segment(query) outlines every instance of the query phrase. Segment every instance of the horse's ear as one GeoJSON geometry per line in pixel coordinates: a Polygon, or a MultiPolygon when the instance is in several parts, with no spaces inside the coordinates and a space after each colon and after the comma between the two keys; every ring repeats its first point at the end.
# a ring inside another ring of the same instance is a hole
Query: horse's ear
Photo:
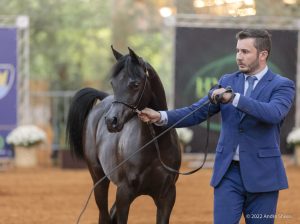
{"type": "Polygon", "coordinates": [[[134,62],[138,64],[140,64],[139,56],[130,48],[128,46],[129,52],[129,53],[133,61],[134,62]]]}
{"type": "Polygon", "coordinates": [[[111,45],[111,48],[114,55],[117,61],[118,60],[119,60],[123,55],[117,51],[113,48],[113,45],[111,45]]]}

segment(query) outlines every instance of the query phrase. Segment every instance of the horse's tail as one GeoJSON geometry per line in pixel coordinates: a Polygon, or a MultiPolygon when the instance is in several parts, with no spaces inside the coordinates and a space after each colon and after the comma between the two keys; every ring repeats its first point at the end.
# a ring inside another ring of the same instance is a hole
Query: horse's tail
{"type": "Polygon", "coordinates": [[[78,91],[73,98],[69,109],[67,122],[66,127],[66,141],[69,146],[72,153],[78,158],[84,158],[83,143],[83,139],[85,124],[86,119],[90,111],[93,107],[97,100],[97,99],[102,100],[109,95],[108,94],[97,90],[92,88],[85,88],[78,91]]]}

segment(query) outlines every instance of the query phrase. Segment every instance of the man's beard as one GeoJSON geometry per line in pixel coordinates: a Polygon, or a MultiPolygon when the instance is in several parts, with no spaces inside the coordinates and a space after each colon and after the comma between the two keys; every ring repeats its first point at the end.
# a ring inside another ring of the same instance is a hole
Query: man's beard
{"type": "Polygon", "coordinates": [[[244,68],[240,68],[239,66],[239,71],[243,72],[245,74],[253,74],[258,70],[259,66],[259,61],[257,57],[256,60],[252,63],[248,65],[244,68]]]}

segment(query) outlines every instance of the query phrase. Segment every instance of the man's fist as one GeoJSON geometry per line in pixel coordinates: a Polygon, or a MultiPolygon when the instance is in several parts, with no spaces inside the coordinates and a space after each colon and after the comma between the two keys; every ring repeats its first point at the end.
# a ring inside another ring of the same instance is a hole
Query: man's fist
{"type": "Polygon", "coordinates": [[[232,91],[230,92],[225,92],[228,90],[224,88],[218,88],[220,89],[216,89],[212,92],[211,97],[215,103],[219,103],[218,102],[225,104],[228,103],[232,101],[233,97],[234,96],[232,91]],[[217,95],[221,96],[221,99],[216,99],[217,95]]]}
{"type": "Polygon", "coordinates": [[[138,112],[138,115],[140,119],[144,122],[155,123],[159,121],[161,117],[161,114],[159,112],[149,108],[144,108],[143,110],[138,112]]]}

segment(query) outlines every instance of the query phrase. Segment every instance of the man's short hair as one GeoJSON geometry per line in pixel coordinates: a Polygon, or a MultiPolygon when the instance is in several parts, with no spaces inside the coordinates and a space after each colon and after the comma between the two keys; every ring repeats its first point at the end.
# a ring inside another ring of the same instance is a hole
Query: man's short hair
{"type": "Polygon", "coordinates": [[[268,52],[268,56],[270,55],[272,42],[271,39],[271,35],[267,30],[253,29],[246,29],[241,31],[236,34],[236,39],[239,40],[250,38],[255,38],[254,47],[259,51],[257,52],[266,51],[268,52]]]}

